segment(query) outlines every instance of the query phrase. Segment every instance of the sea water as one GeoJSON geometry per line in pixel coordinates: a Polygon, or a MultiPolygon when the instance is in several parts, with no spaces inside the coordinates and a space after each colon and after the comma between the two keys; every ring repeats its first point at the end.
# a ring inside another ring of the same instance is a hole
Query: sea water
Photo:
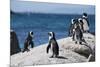
{"type": "MultiPolygon", "coordinates": [[[[33,39],[35,46],[38,46],[45,43],[48,43],[48,32],[55,32],[56,38],[57,39],[59,39],[64,38],[68,36],[69,28],[71,23],[71,19],[74,18],[78,18],[82,17],[82,15],[72,14],[68,15],[70,14],[48,14],[32,13],[24,13],[20,14],[22,13],[18,13],[14,14],[16,13],[11,13],[11,20],[10,25],[11,23],[11,29],[15,31],[17,35],[19,41],[20,47],[21,48],[23,48],[25,40],[27,37],[29,31],[33,31],[34,33],[34,39],[33,39]]],[[[90,26],[90,32],[95,32],[95,15],[88,15],[88,18],[90,26]]]]}

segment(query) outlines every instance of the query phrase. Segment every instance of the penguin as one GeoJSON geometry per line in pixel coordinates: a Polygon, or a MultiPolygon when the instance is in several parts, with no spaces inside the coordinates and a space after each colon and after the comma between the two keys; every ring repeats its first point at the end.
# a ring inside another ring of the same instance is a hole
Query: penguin
{"type": "Polygon", "coordinates": [[[27,51],[31,51],[27,48],[31,45],[31,48],[35,47],[34,46],[34,44],[32,40],[33,38],[33,32],[31,30],[28,34],[28,36],[25,41],[24,43],[24,47],[23,52],[27,51]]]}
{"type": "Polygon", "coordinates": [[[83,27],[83,23],[82,18],[78,18],[79,25],[82,32],[84,31],[83,27]]]}
{"type": "Polygon", "coordinates": [[[57,41],[56,41],[54,32],[50,32],[48,33],[49,37],[49,41],[48,45],[46,49],[47,54],[48,53],[50,48],[51,48],[52,54],[52,56],[50,58],[56,57],[57,58],[59,54],[59,47],[57,41]]]}
{"type": "Polygon", "coordinates": [[[89,32],[89,24],[88,17],[87,13],[83,13],[82,19],[83,23],[83,26],[84,32],[89,32]]]}
{"type": "Polygon", "coordinates": [[[82,43],[83,33],[81,29],[81,27],[78,21],[78,19],[76,19],[74,26],[74,30],[75,34],[74,35],[76,45],[79,41],[79,45],[80,44],[82,43]]]}
{"type": "Polygon", "coordinates": [[[72,40],[74,41],[74,33],[75,35],[73,28],[74,30],[75,19],[73,19],[72,18],[70,27],[69,32],[69,36],[72,36],[72,40]]]}
{"type": "Polygon", "coordinates": [[[69,36],[72,36],[74,26],[75,20],[76,19],[72,19],[71,22],[69,30],[69,36]]]}

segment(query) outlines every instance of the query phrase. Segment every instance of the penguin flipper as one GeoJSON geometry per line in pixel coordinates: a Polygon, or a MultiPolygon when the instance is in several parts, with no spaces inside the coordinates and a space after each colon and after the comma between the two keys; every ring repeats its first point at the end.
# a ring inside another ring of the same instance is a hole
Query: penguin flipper
{"type": "Polygon", "coordinates": [[[59,55],[59,47],[57,43],[57,55],[59,55]]]}
{"type": "Polygon", "coordinates": [[[51,47],[50,43],[47,47],[46,52],[48,53],[50,47],[51,47]]]}

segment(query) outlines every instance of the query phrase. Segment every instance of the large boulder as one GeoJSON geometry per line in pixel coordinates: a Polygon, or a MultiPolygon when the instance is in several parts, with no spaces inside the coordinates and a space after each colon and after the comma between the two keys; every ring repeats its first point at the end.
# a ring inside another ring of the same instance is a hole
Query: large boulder
{"type": "Polygon", "coordinates": [[[12,55],[21,51],[21,48],[20,50],[18,39],[16,34],[12,29],[10,32],[10,55],[12,55]]]}
{"type": "MultiPolygon", "coordinates": [[[[75,42],[71,40],[73,39],[70,37],[66,39],[65,39],[61,42],[60,40],[59,44],[61,44],[63,48],[68,49],[66,50],[71,50],[85,56],[88,58],[89,58],[89,55],[91,57],[90,53],[91,55],[92,53],[92,56],[96,57],[95,56],[95,36],[89,33],[84,33],[83,36],[84,34],[84,38],[86,42],[86,43],[81,44],[83,45],[79,44],[75,44],[75,42]]],[[[95,58],[93,59],[95,60],[95,58]]]]}

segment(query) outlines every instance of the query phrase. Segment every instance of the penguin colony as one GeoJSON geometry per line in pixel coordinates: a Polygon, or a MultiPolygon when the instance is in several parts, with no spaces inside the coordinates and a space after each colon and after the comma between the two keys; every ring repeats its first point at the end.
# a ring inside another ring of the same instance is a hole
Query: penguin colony
{"type": "Polygon", "coordinates": [[[83,37],[83,33],[85,32],[85,33],[89,32],[89,24],[87,16],[86,12],[85,14],[84,12],[82,18],[74,19],[71,20],[71,23],[69,32],[69,36],[72,36],[72,40],[75,41],[76,45],[77,43],[82,44],[82,42],[85,42],[86,43],[83,37]]]}
{"type": "MultiPolygon", "coordinates": [[[[70,27],[69,32],[69,36],[71,36],[73,41],[75,41],[75,44],[80,43],[78,44],[82,44],[82,42],[85,42],[86,43],[83,37],[83,33],[85,32],[89,32],[89,26],[88,17],[86,13],[83,13],[83,16],[81,18],[75,19],[73,19],[72,18],[70,27]]],[[[49,39],[48,44],[46,49],[46,53],[49,53],[49,49],[51,49],[52,53],[51,58],[55,57],[56,59],[59,55],[59,46],[57,42],[55,37],[55,33],[54,32],[50,32],[48,33],[49,39]]],[[[22,52],[29,51],[30,51],[28,47],[31,46],[32,49],[34,47],[33,36],[34,36],[32,31],[31,30],[28,34],[28,35],[24,43],[24,48],[22,52]]],[[[90,59],[90,56],[89,57],[90,59]]]]}

